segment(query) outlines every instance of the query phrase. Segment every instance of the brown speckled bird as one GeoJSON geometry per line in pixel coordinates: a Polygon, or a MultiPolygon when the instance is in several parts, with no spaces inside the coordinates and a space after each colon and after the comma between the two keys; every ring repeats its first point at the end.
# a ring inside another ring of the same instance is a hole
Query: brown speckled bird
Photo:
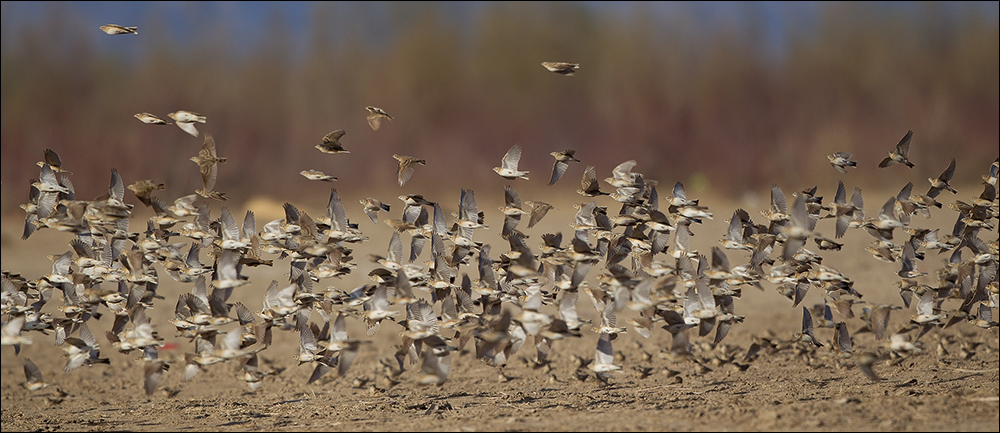
{"type": "Polygon", "coordinates": [[[181,129],[195,137],[199,136],[199,132],[194,124],[195,122],[202,123],[206,123],[207,117],[200,114],[182,110],[181,110],[167,114],[168,116],[175,121],[177,126],[181,129]]]}
{"type": "Polygon", "coordinates": [[[130,190],[133,191],[138,199],[146,206],[151,206],[150,194],[156,190],[161,190],[165,188],[165,184],[161,183],[154,183],[150,180],[139,180],[126,187],[130,190]]]}
{"type": "Polygon", "coordinates": [[[896,146],[893,151],[890,151],[887,157],[880,162],[879,167],[884,168],[898,163],[902,163],[913,169],[914,165],[907,158],[908,152],[913,132],[910,129],[906,134],[899,142],[896,146]]]}
{"type": "Polygon", "coordinates": [[[561,178],[568,168],[571,162],[580,162],[580,160],[575,157],[575,150],[571,149],[567,149],[563,151],[556,151],[550,153],[555,159],[551,176],[548,185],[552,185],[561,178]]]}
{"type": "Polygon", "coordinates": [[[563,62],[542,62],[541,65],[550,71],[556,73],[567,76],[572,76],[579,67],[580,65],[577,63],[563,62]]]}
{"type": "Polygon", "coordinates": [[[145,123],[150,124],[169,125],[173,123],[149,113],[141,112],[134,115],[135,118],[145,123]]]}
{"type": "Polygon", "coordinates": [[[397,173],[399,185],[402,186],[409,180],[412,175],[417,164],[426,165],[426,160],[404,155],[394,154],[392,157],[398,161],[397,173]]]}
{"type": "Polygon", "coordinates": [[[380,108],[372,106],[368,106],[365,108],[369,111],[369,115],[367,116],[367,120],[371,128],[376,131],[380,128],[382,117],[393,121],[393,117],[380,108]]]}
{"type": "Polygon", "coordinates": [[[199,165],[203,181],[203,188],[196,191],[199,195],[208,198],[215,198],[221,200],[226,199],[224,194],[213,191],[217,178],[218,164],[226,162],[227,158],[217,156],[215,141],[211,134],[205,134],[205,140],[202,148],[196,156],[189,159],[199,165]]]}
{"type": "Polygon", "coordinates": [[[314,146],[323,153],[331,154],[346,153],[351,153],[344,149],[338,140],[345,135],[345,131],[342,128],[329,133],[323,137],[322,143],[314,146]]]}

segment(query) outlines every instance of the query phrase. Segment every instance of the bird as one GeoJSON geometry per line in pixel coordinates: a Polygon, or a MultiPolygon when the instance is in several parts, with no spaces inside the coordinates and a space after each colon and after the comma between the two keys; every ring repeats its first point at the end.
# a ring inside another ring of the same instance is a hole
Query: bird
{"type": "Polygon", "coordinates": [[[101,30],[110,35],[125,34],[137,34],[137,27],[128,27],[115,24],[107,24],[99,27],[101,30]]]}
{"type": "Polygon", "coordinates": [[[324,136],[321,143],[316,145],[315,147],[322,152],[329,154],[350,153],[349,151],[344,149],[339,141],[345,134],[345,130],[339,129],[331,132],[324,136]]]}
{"type": "Polygon", "coordinates": [[[936,178],[927,178],[931,185],[931,186],[926,195],[932,198],[936,198],[944,189],[953,193],[958,193],[949,183],[954,175],[956,166],[955,158],[952,158],[951,162],[947,168],[936,178]]]}
{"type": "Polygon", "coordinates": [[[900,163],[904,164],[913,169],[914,165],[907,157],[912,136],[912,130],[909,130],[903,138],[899,142],[894,149],[895,150],[889,152],[887,157],[880,162],[879,167],[883,168],[900,163]]]}
{"type": "Polygon", "coordinates": [[[551,176],[548,185],[552,185],[558,181],[561,178],[568,168],[571,162],[580,162],[580,160],[575,157],[575,150],[571,149],[567,149],[562,151],[554,151],[549,154],[554,157],[555,161],[553,167],[551,176]]]}
{"type": "Polygon", "coordinates": [[[61,159],[57,153],[53,149],[46,148],[43,153],[44,157],[44,161],[37,161],[36,165],[40,167],[47,166],[53,173],[62,173],[72,175],[72,173],[64,169],[61,159]]]}
{"type": "Polygon", "coordinates": [[[635,173],[632,173],[631,169],[637,164],[637,161],[633,159],[624,162],[616,166],[612,171],[612,177],[605,178],[605,182],[616,188],[630,187],[636,184],[636,179],[639,175],[635,173]]]}
{"type": "Polygon", "coordinates": [[[907,241],[903,246],[900,258],[901,268],[897,273],[900,277],[907,279],[913,279],[927,274],[927,273],[919,271],[915,268],[916,256],[913,243],[907,241]]]}
{"type": "Polygon", "coordinates": [[[503,227],[501,233],[501,238],[506,238],[512,234],[515,230],[520,221],[522,215],[530,215],[530,213],[522,209],[522,201],[516,190],[511,185],[505,185],[505,205],[498,208],[505,216],[503,227]]]}
{"type": "Polygon", "coordinates": [[[548,70],[552,72],[567,76],[572,76],[575,72],[580,66],[578,63],[564,62],[541,62],[541,65],[548,70]]]}
{"type": "Polygon", "coordinates": [[[52,384],[50,384],[45,382],[41,371],[29,358],[24,358],[23,368],[26,378],[25,388],[31,391],[37,391],[42,389],[52,384]]]}
{"type": "Polygon", "coordinates": [[[153,359],[147,360],[143,374],[143,388],[146,395],[149,396],[153,394],[160,383],[164,372],[169,370],[170,365],[163,359],[153,359]]]}
{"type": "Polygon", "coordinates": [[[97,363],[110,364],[109,358],[100,358],[100,352],[96,339],[85,323],[80,325],[79,338],[75,337],[66,337],[63,348],[67,362],[64,367],[64,371],[68,372],[84,365],[92,365],[97,363]]]}
{"type": "Polygon", "coordinates": [[[610,334],[604,332],[599,335],[594,361],[589,367],[592,370],[600,377],[609,372],[621,370],[621,366],[614,364],[614,354],[610,334]]]}
{"type": "Polygon", "coordinates": [[[791,260],[805,243],[808,238],[812,234],[816,221],[807,214],[804,196],[799,195],[793,205],[792,210],[788,218],[788,223],[782,226],[782,231],[786,236],[782,258],[787,261],[791,260]]]}
{"type": "Polygon", "coordinates": [[[521,156],[522,148],[519,143],[514,145],[508,150],[504,156],[500,167],[494,167],[493,170],[502,177],[509,180],[519,179],[529,180],[528,176],[529,172],[518,170],[518,164],[521,156]]]}
{"type": "MultiPolygon", "coordinates": [[[[33,179],[29,182],[29,202],[19,205],[26,213],[25,221],[23,227],[22,240],[26,240],[32,233],[38,229],[39,213],[39,200],[42,196],[41,191],[33,184],[37,181],[33,179]]],[[[42,212],[48,212],[50,216],[56,205],[55,202],[59,193],[50,193],[48,196],[49,200],[48,207],[42,212]]]]}
{"type": "Polygon", "coordinates": [[[942,312],[940,313],[935,313],[936,292],[933,290],[925,290],[921,295],[916,309],[916,313],[910,317],[910,323],[918,325],[937,325],[948,315],[942,312]]]}
{"type": "Polygon", "coordinates": [[[384,257],[374,254],[370,254],[369,258],[374,262],[379,264],[383,267],[392,271],[398,270],[403,267],[404,260],[402,250],[402,243],[400,238],[399,231],[394,231],[391,236],[386,256],[384,257]]]}
{"type": "Polygon", "coordinates": [[[377,199],[369,197],[359,200],[359,201],[364,207],[364,211],[369,218],[371,219],[373,223],[378,223],[378,214],[381,209],[387,212],[390,210],[390,205],[383,203],[377,199]]]}
{"type": "Polygon", "coordinates": [[[802,332],[796,332],[794,335],[793,341],[801,341],[811,345],[814,347],[821,347],[824,345],[818,341],[814,335],[814,327],[811,314],[807,308],[803,305],[802,332]]]}
{"type": "Polygon", "coordinates": [[[822,236],[814,234],[813,238],[820,250],[834,250],[839,251],[843,248],[844,244],[843,244],[822,236]]]}
{"type": "Polygon", "coordinates": [[[379,130],[381,123],[381,119],[384,118],[389,119],[390,121],[394,118],[380,108],[372,106],[366,106],[366,108],[369,112],[369,115],[367,116],[367,120],[371,128],[376,131],[379,130]]]}
{"type": "Polygon", "coordinates": [[[311,169],[309,170],[301,170],[300,174],[310,180],[325,181],[330,181],[337,180],[337,177],[323,173],[324,172],[317,170],[311,169]]]}
{"type": "Polygon", "coordinates": [[[420,375],[419,373],[418,382],[423,385],[435,385],[440,386],[446,381],[451,369],[451,353],[458,348],[448,345],[440,336],[433,336],[422,340],[422,345],[427,345],[422,357],[420,375]]]}
{"type": "Polygon", "coordinates": [[[218,164],[226,162],[227,158],[217,156],[215,140],[211,134],[205,134],[205,140],[202,148],[196,156],[189,159],[199,165],[201,172],[203,183],[203,188],[196,191],[199,195],[208,198],[217,198],[225,201],[225,194],[212,191],[216,182],[218,173],[218,164]]]}
{"type": "Polygon", "coordinates": [[[829,162],[835,169],[842,173],[847,173],[846,167],[857,167],[857,161],[851,160],[854,155],[848,152],[838,151],[831,155],[828,155],[829,162]]]}
{"type": "Polygon", "coordinates": [[[263,384],[263,379],[268,373],[260,370],[258,357],[255,352],[248,357],[240,360],[242,365],[243,373],[243,379],[249,388],[254,391],[260,388],[263,384]]]}
{"type": "Polygon", "coordinates": [[[144,123],[148,124],[169,125],[173,123],[152,114],[144,112],[135,113],[134,117],[144,123]]]}
{"type": "Polygon", "coordinates": [[[412,175],[417,164],[426,165],[426,160],[404,155],[394,154],[392,157],[398,161],[397,173],[399,185],[402,186],[409,180],[412,175]]]}
{"type": "MultiPolygon", "coordinates": [[[[687,199],[686,190],[682,183],[678,180],[672,189],[673,197],[669,198],[668,203],[669,204],[668,211],[671,213],[675,213],[676,209],[689,206],[698,206],[699,200],[695,199],[691,200],[687,199]]],[[[773,201],[773,190],[772,192],[772,203],[773,201]]]]}
{"type": "Polygon", "coordinates": [[[408,208],[413,206],[421,206],[425,205],[430,206],[434,206],[435,203],[427,200],[421,195],[417,194],[404,194],[397,197],[404,202],[404,204],[407,208],[404,208],[404,213],[406,213],[408,208]]]}
{"type": "Polygon", "coordinates": [[[848,358],[853,351],[853,343],[850,337],[846,322],[837,322],[834,326],[835,330],[834,335],[834,343],[832,347],[832,351],[842,354],[840,355],[848,358]]]}
{"type": "Polygon", "coordinates": [[[782,225],[788,222],[790,218],[787,207],[787,199],[780,187],[776,184],[772,184],[770,191],[770,209],[763,209],[759,212],[772,223],[772,228],[774,224],[782,225]]]}
{"type": "Polygon", "coordinates": [[[170,206],[167,210],[179,217],[196,215],[199,213],[199,209],[194,206],[194,202],[198,199],[198,194],[191,194],[186,196],[181,197],[174,200],[174,204],[170,206]]]}
{"type": "Polygon", "coordinates": [[[389,287],[383,284],[379,284],[376,288],[371,298],[363,303],[363,310],[360,314],[365,322],[367,335],[370,337],[375,335],[379,328],[382,320],[398,313],[397,311],[389,311],[390,304],[387,291],[389,287]]]}
{"type": "Polygon", "coordinates": [[[999,157],[991,164],[987,175],[981,175],[983,180],[983,184],[987,184],[996,187],[998,182],[998,174],[1000,174],[1000,157],[999,157]]]}
{"type": "Polygon", "coordinates": [[[992,319],[992,311],[990,307],[984,303],[980,303],[979,306],[978,314],[974,316],[968,316],[969,323],[980,328],[986,329],[995,328],[998,326],[998,322],[992,319]]]}
{"type": "Polygon", "coordinates": [[[52,267],[52,272],[41,277],[46,281],[53,284],[73,284],[73,278],[69,275],[72,271],[71,266],[73,262],[73,255],[72,251],[68,251],[61,255],[55,256],[52,267]]]}
{"type": "Polygon", "coordinates": [[[531,207],[531,211],[527,228],[531,228],[535,225],[540,222],[543,217],[547,214],[550,209],[555,209],[553,205],[545,202],[537,201],[525,200],[524,204],[531,207]]]}
{"type": "Polygon", "coordinates": [[[7,346],[7,345],[14,346],[15,354],[20,353],[20,346],[33,344],[31,337],[26,335],[21,335],[27,319],[26,314],[22,313],[16,315],[2,325],[2,329],[0,329],[0,345],[7,346]]]}
{"type": "Polygon", "coordinates": [[[184,131],[196,137],[199,135],[199,132],[193,123],[206,123],[207,119],[206,116],[188,111],[180,110],[168,114],[168,116],[175,121],[177,126],[184,131]]]}
{"type": "MultiPolygon", "coordinates": [[[[244,241],[235,219],[230,211],[226,207],[222,207],[220,218],[220,231],[221,236],[217,237],[214,241],[219,248],[241,251],[249,246],[249,235],[244,241]]],[[[255,230],[250,231],[255,233],[255,230]]]]}
{"type": "Polygon", "coordinates": [[[165,183],[155,183],[150,180],[139,180],[129,185],[127,188],[135,193],[136,197],[146,206],[153,206],[149,195],[156,190],[161,190],[165,188],[165,183]]]}
{"type": "Polygon", "coordinates": [[[879,360],[879,356],[872,352],[863,352],[855,355],[853,358],[856,365],[861,372],[872,381],[878,381],[882,379],[874,372],[873,367],[875,363],[879,360]]]}
{"type": "Polygon", "coordinates": [[[593,197],[601,195],[609,195],[610,193],[600,191],[600,185],[597,178],[595,166],[591,165],[588,165],[581,180],[581,188],[577,190],[578,193],[587,197],[593,197]]]}
{"type": "Polygon", "coordinates": [[[893,237],[893,232],[895,228],[905,226],[902,222],[895,217],[894,213],[894,209],[896,205],[896,197],[890,196],[887,201],[880,210],[878,217],[864,223],[861,225],[868,230],[872,230],[876,234],[882,238],[890,241],[893,237]]]}
{"type": "MultiPolygon", "coordinates": [[[[857,209],[854,203],[848,204],[846,197],[846,190],[842,181],[838,181],[838,188],[835,197],[833,211],[833,215],[836,219],[835,232],[835,237],[838,239],[844,236],[852,220],[857,209]]],[[[860,190],[856,186],[855,193],[856,196],[860,196],[860,190]]]]}

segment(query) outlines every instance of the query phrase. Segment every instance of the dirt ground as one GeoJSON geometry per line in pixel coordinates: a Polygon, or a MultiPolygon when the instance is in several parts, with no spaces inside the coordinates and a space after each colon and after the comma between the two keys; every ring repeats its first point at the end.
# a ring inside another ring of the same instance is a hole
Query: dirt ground
{"type": "MultiPolygon", "coordinates": [[[[998,329],[983,330],[964,321],[946,329],[935,329],[917,340],[923,350],[894,359],[872,333],[856,333],[863,323],[859,318],[846,319],[857,354],[866,351],[887,354],[873,365],[881,380],[871,381],[851,361],[832,352],[833,328],[816,327],[816,336],[824,345],[811,356],[801,356],[789,342],[801,327],[801,310],[764,281],[762,290],[747,287],[736,301],[736,312],[746,316],[715,349],[710,346],[714,335],[691,337],[693,358],[679,360],[670,355],[671,334],[656,327],[648,339],[638,335],[631,326],[613,342],[616,364],[623,366],[605,384],[577,360],[593,360],[599,335],[585,327],[582,337],[553,342],[550,368],[533,367],[534,349],[529,340],[501,371],[476,359],[471,342],[453,356],[449,378],[440,386],[418,384],[419,365],[408,364],[397,385],[389,386],[378,361],[391,356],[403,327],[387,321],[375,336],[367,338],[359,319],[348,322],[352,337],[368,341],[343,378],[333,373],[307,386],[312,366],[297,364],[298,333],[275,330],[274,344],[260,353],[261,370],[269,372],[259,390],[249,390],[232,362],[211,365],[189,382],[182,381],[184,353],[194,351],[190,340],[175,336],[170,320],[177,297],[191,286],[174,282],[163,271],[159,293],[165,297],[147,314],[166,343],[159,355],[172,363],[156,392],[147,397],[142,387],[143,367],[134,355],[118,354],[102,336],[112,322],[109,317],[89,323],[111,363],[63,372],[63,350],[53,345],[51,337],[31,332],[34,344],[22,346],[20,355],[11,346],[2,346],[2,431],[125,430],[160,431],[208,430],[417,431],[660,431],[745,430],[832,431],[999,431],[998,329]],[[51,385],[39,391],[26,390],[22,364],[29,357],[51,385]],[[753,341],[767,336],[776,346],[763,349],[753,359],[744,359],[753,341]]],[[[863,248],[871,242],[868,234],[854,230],[844,238],[844,250],[824,252],[824,263],[850,276],[866,302],[902,305],[896,285],[898,265],[876,261],[863,248]]],[[[22,219],[7,218],[3,226],[3,269],[35,280],[51,270],[46,255],[68,251],[69,234],[43,229],[24,242],[20,238],[22,219]]],[[[746,203],[707,203],[715,218],[694,228],[693,248],[706,253],[724,234],[726,221],[737,206],[744,206],[756,221],[767,203],[759,201],[746,203]]],[[[359,267],[346,277],[321,281],[317,287],[332,285],[347,290],[368,281],[367,273],[376,265],[365,258],[367,253],[384,254],[388,236],[382,224],[353,252],[359,267]]],[[[245,271],[254,284],[237,290],[232,299],[259,310],[268,281],[288,278],[288,259],[245,271]]],[[[527,234],[566,231],[575,211],[567,201],[527,234]]],[[[490,230],[481,238],[494,246],[493,255],[506,250],[506,243],[496,236],[502,221],[493,210],[490,230]]],[[[912,307],[893,311],[889,329],[900,329],[914,312],[912,307]]],[[[920,266],[932,274],[948,257],[930,252],[920,266]]],[[[590,301],[581,296],[578,309],[582,318],[599,319],[590,301]]],[[[925,221],[950,231],[953,215],[942,210],[943,217],[925,221]]],[[[821,290],[811,290],[801,305],[811,307],[824,301],[821,290]]],[[[258,227],[269,219],[260,203],[246,206],[258,213],[258,227]]],[[[342,191],[350,213],[359,214],[357,199],[342,191]]],[[[496,203],[481,193],[479,209],[496,209],[496,203]]],[[[743,254],[728,252],[732,265],[746,261],[743,254]]],[[[871,208],[885,200],[874,194],[865,198],[871,208]]],[[[619,317],[620,325],[635,315],[627,309],[619,317]]],[[[820,229],[832,232],[832,222],[820,221],[820,229]]],[[[537,250],[540,237],[531,236],[528,245],[537,250]]],[[[230,204],[234,216],[246,212],[230,204]]],[[[987,240],[995,239],[996,231],[982,235],[987,240]]],[[[58,294],[47,309],[61,303],[58,294]]],[[[475,279],[475,268],[466,271],[475,279]]]]}

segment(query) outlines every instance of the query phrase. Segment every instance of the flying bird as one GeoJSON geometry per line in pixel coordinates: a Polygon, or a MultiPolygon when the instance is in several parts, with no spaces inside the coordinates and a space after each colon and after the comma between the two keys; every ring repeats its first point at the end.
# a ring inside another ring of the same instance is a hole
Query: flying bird
{"type": "Polygon", "coordinates": [[[879,360],[879,356],[875,353],[871,352],[864,352],[854,356],[854,361],[859,370],[868,378],[873,381],[878,381],[882,379],[874,372],[873,367],[875,363],[879,360]]]}
{"type": "Polygon", "coordinates": [[[43,151],[44,157],[44,161],[37,161],[36,165],[40,167],[47,166],[55,173],[73,174],[63,168],[63,164],[60,157],[54,150],[48,148],[43,151]]]}
{"type": "Polygon", "coordinates": [[[509,185],[505,185],[505,205],[499,207],[505,218],[501,234],[501,238],[506,238],[513,233],[520,221],[522,215],[530,215],[530,213],[522,209],[522,201],[519,195],[513,187],[509,185]]]}
{"type": "Polygon", "coordinates": [[[802,331],[794,333],[793,341],[797,342],[801,341],[814,347],[821,347],[824,345],[818,341],[814,335],[814,327],[811,314],[807,308],[803,305],[802,331]]]}
{"type": "Polygon", "coordinates": [[[887,157],[880,162],[879,167],[884,168],[898,163],[902,163],[913,169],[914,165],[907,159],[910,143],[912,136],[912,130],[909,130],[896,146],[893,151],[890,151],[887,157]]]}
{"type": "Polygon", "coordinates": [[[931,185],[931,186],[926,195],[932,198],[936,198],[944,189],[953,193],[958,193],[949,183],[954,175],[955,171],[956,163],[954,158],[952,158],[951,162],[947,168],[936,178],[927,178],[931,185]]]}
{"type": "Polygon", "coordinates": [[[325,181],[332,181],[337,180],[337,177],[330,175],[318,170],[311,169],[301,171],[300,174],[310,180],[325,181]]]}
{"type": "Polygon", "coordinates": [[[398,166],[397,173],[399,185],[402,186],[409,180],[412,175],[417,164],[426,165],[426,160],[404,155],[394,154],[392,157],[398,161],[398,166]]]}
{"type": "Polygon", "coordinates": [[[854,155],[848,152],[838,151],[831,155],[828,155],[829,162],[835,169],[842,173],[847,173],[846,167],[857,167],[857,161],[851,160],[854,155]]]}
{"type": "Polygon", "coordinates": [[[512,146],[503,157],[501,166],[492,168],[495,172],[506,179],[511,180],[518,178],[528,180],[528,171],[522,171],[518,170],[518,165],[521,155],[522,148],[519,143],[512,146]]]}
{"type": "Polygon", "coordinates": [[[544,202],[525,200],[524,204],[531,207],[529,222],[527,227],[531,228],[537,224],[546,215],[549,210],[554,209],[553,205],[544,202]]]}
{"type": "Polygon", "coordinates": [[[194,124],[195,122],[202,123],[206,123],[206,116],[191,112],[182,110],[181,110],[167,114],[168,116],[175,121],[177,126],[181,129],[195,137],[199,136],[199,132],[194,124]]]}
{"type": "Polygon", "coordinates": [[[115,24],[107,24],[99,27],[101,30],[110,35],[125,34],[137,34],[137,27],[128,27],[115,24]]]}
{"type": "Polygon", "coordinates": [[[360,202],[364,207],[364,211],[370,218],[374,223],[378,223],[378,213],[381,209],[387,212],[390,210],[390,205],[383,203],[377,199],[369,197],[360,200],[360,202]]]}
{"type": "Polygon", "coordinates": [[[218,171],[218,164],[226,162],[227,158],[217,156],[215,141],[211,134],[206,134],[204,144],[198,155],[189,159],[199,165],[203,181],[203,188],[196,191],[199,195],[208,198],[216,198],[222,200],[226,199],[224,194],[213,191],[217,179],[218,171]]]}
{"type": "Polygon", "coordinates": [[[144,112],[135,113],[134,117],[142,122],[147,124],[151,124],[168,125],[173,123],[152,114],[144,112]]]}
{"type": "Polygon", "coordinates": [[[568,76],[572,76],[579,67],[580,65],[577,63],[563,62],[542,62],[541,65],[550,71],[563,75],[568,76]]]}
{"type": "Polygon", "coordinates": [[[561,178],[568,168],[571,162],[580,162],[580,160],[574,157],[576,151],[572,149],[568,149],[563,151],[556,151],[550,153],[555,159],[551,176],[548,185],[552,185],[561,178]]]}
{"type": "Polygon", "coordinates": [[[149,195],[156,190],[161,190],[165,188],[165,183],[155,183],[150,180],[138,180],[127,187],[129,190],[133,191],[138,199],[146,206],[153,206],[149,195]]]}
{"type": "Polygon", "coordinates": [[[587,197],[593,197],[601,195],[609,195],[609,193],[601,192],[596,173],[596,169],[593,165],[589,165],[585,170],[581,182],[581,188],[577,190],[578,193],[587,197]]]}
{"type": "Polygon", "coordinates": [[[323,137],[322,143],[314,146],[323,153],[331,154],[346,153],[350,153],[349,151],[344,149],[338,140],[345,135],[345,131],[342,128],[329,133],[323,137]]]}
{"type": "Polygon", "coordinates": [[[367,120],[372,129],[376,131],[380,128],[382,118],[390,119],[390,121],[394,118],[380,108],[372,106],[368,106],[365,108],[369,111],[369,115],[367,116],[367,120]]]}
{"type": "Polygon", "coordinates": [[[31,391],[37,391],[47,387],[51,384],[45,382],[41,370],[29,359],[25,357],[23,364],[23,368],[26,378],[25,388],[31,391]]]}

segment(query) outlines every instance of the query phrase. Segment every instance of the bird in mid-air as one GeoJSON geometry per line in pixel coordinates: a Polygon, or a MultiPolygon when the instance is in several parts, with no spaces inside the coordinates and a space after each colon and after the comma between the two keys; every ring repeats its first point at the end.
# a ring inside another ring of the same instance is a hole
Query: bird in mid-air
{"type": "Polygon", "coordinates": [[[137,113],[133,116],[144,123],[151,124],[168,125],[173,123],[152,114],[144,112],[140,113],[137,113]]]}
{"type": "Polygon", "coordinates": [[[344,149],[339,141],[345,134],[345,132],[342,128],[329,133],[323,137],[322,143],[315,146],[319,151],[329,154],[346,153],[350,153],[349,151],[344,149]]]}
{"type": "Polygon", "coordinates": [[[579,67],[580,65],[577,63],[565,62],[542,62],[541,65],[550,71],[563,75],[568,76],[572,76],[579,67]]]}
{"type": "Polygon", "coordinates": [[[848,152],[838,151],[831,155],[828,155],[829,162],[835,169],[842,173],[847,173],[846,167],[857,167],[857,161],[851,160],[854,155],[848,152]]]}
{"type": "Polygon", "coordinates": [[[397,173],[399,185],[403,186],[406,182],[412,176],[414,169],[417,164],[426,165],[426,160],[404,155],[394,154],[392,157],[398,161],[398,166],[397,173]]]}
{"type": "Polygon", "coordinates": [[[181,110],[167,114],[168,116],[175,121],[177,126],[181,129],[195,137],[199,136],[199,132],[194,124],[195,122],[202,123],[206,123],[207,117],[197,113],[181,110]]]}
{"type": "Polygon", "coordinates": [[[889,152],[887,157],[880,162],[879,167],[884,168],[898,163],[902,163],[913,169],[914,165],[907,158],[908,152],[912,135],[912,130],[909,130],[903,138],[899,142],[894,149],[895,150],[889,152]]]}
{"type": "Polygon", "coordinates": [[[137,34],[137,27],[128,27],[115,24],[107,24],[99,27],[101,30],[110,35],[125,34],[137,34]]]}
{"type": "Polygon", "coordinates": [[[392,121],[393,117],[380,108],[372,106],[368,106],[365,108],[369,111],[369,115],[367,116],[367,120],[372,129],[376,131],[380,128],[382,118],[386,118],[392,121]]]}
{"type": "Polygon", "coordinates": [[[556,151],[550,153],[555,159],[551,176],[548,185],[552,185],[561,178],[568,168],[571,162],[580,162],[580,160],[575,157],[575,150],[571,149],[568,149],[563,151],[556,151]]]}
{"type": "Polygon", "coordinates": [[[518,165],[521,155],[521,148],[520,144],[514,144],[503,157],[501,166],[492,168],[494,171],[506,179],[511,180],[518,178],[528,180],[529,171],[522,171],[518,170],[518,165]]]}

